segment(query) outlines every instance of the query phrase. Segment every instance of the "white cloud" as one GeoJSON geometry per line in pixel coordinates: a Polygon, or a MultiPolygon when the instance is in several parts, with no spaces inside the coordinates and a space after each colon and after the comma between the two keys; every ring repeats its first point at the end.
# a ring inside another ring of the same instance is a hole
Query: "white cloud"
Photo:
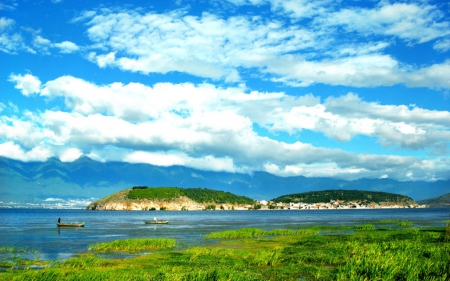
{"type": "Polygon", "coordinates": [[[393,36],[416,43],[423,43],[438,38],[444,37],[450,33],[450,22],[446,21],[444,14],[438,10],[436,6],[417,3],[396,3],[392,4],[382,1],[376,8],[346,8],[330,13],[326,14],[315,20],[321,23],[330,26],[343,26],[350,31],[355,31],[368,34],[379,34],[393,36]]]}
{"type": "Polygon", "coordinates": [[[327,13],[334,3],[334,1],[326,0],[317,0],[313,1],[305,0],[268,0],[271,5],[273,10],[288,14],[290,16],[295,19],[308,18],[318,15],[327,13]]]}
{"type": "Polygon", "coordinates": [[[5,32],[6,30],[11,28],[15,23],[15,21],[14,20],[3,17],[1,17],[0,20],[0,30],[1,32],[5,32]]]}
{"type": "Polygon", "coordinates": [[[56,48],[60,50],[60,53],[72,53],[78,51],[80,48],[74,43],[69,41],[65,41],[58,43],[54,43],[50,40],[41,36],[42,30],[36,30],[26,27],[22,27],[23,30],[31,34],[32,39],[31,44],[33,48],[27,45],[27,36],[22,36],[21,32],[16,32],[16,21],[4,17],[0,17],[0,51],[10,54],[16,54],[23,51],[35,54],[37,53],[50,55],[50,48],[56,48]]]}
{"type": "MultiPolygon", "coordinates": [[[[373,9],[351,8],[336,11],[329,1],[270,1],[275,12],[282,11],[296,17],[313,18],[307,25],[292,23],[286,27],[285,17],[275,20],[258,17],[236,16],[224,18],[208,13],[195,17],[178,10],[162,14],[125,11],[119,13],[103,10],[96,13],[86,12],[83,18],[89,27],[87,34],[99,51],[90,53],[89,59],[102,67],[116,67],[126,71],[145,73],[165,73],[177,71],[201,77],[230,82],[245,81],[240,73],[243,69],[257,71],[259,76],[267,76],[269,80],[297,87],[304,87],[316,83],[361,87],[388,86],[403,84],[409,87],[449,88],[448,62],[417,66],[401,63],[389,54],[383,53],[391,43],[389,36],[396,36],[410,42],[421,43],[450,35],[449,23],[443,19],[441,13],[433,6],[413,4],[381,4],[373,9]],[[335,29],[341,25],[352,32],[356,30],[358,40],[345,40],[335,29]],[[366,41],[367,34],[388,36],[380,40],[366,41]]],[[[260,5],[264,2],[232,1],[237,5],[251,4],[260,5]]],[[[445,49],[445,42],[434,45],[441,50],[445,49]]]]}
{"type": "Polygon", "coordinates": [[[1,17],[0,20],[0,51],[9,54],[17,54],[17,52],[23,50],[31,52],[33,51],[29,49],[24,45],[24,39],[19,33],[15,32],[15,21],[9,18],[1,17]]]}
{"type": "Polygon", "coordinates": [[[155,72],[166,73],[170,71],[176,71],[185,72],[193,75],[215,79],[228,79],[228,81],[239,81],[239,76],[236,67],[241,66],[252,67],[276,54],[313,46],[313,37],[311,33],[305,30],[293,27],[286,29],[277,21],[268,21],[256,18],[234,17],[223,19],[215,15],[205,13],[200,17],[187,16],[179,12],[173,12],[166,14],[139,14],[135,12],[117,14],[111,13],[94,16],[89,23],[88,33],[91,40],[98,46],[105,47],[112,51],[105,54],[91,54],[91,60],[96,61],[100,66],[113,65],[124,70],[146,73],[155,72]]]}
{"type": "Polygon", "coordinates": [[[83,154],[79,149],[75,148],[70,148],[65,150],[64,150],[59,157],[59,159],[63,162],[72,162],[77,159],[81,157],[83,154]]]}
{"type": "Polygon", "coordinates": [[[60,43],[56,43],[52,45],[54,46],[52,47],[59,48],[61,53],[72,53],[77,51],[80,49],[75,43],[68,41],[64,41],[60,43]]]}
{"type": "Polygon", "coordinates": [[[26,151],[22,149],[19,145],[11,141],[0,144],[0,155],[5,157],[23,161],[45,161],[53,155],[52,151],[46,147],[36,146],[30,150],[26,151]]]}
{"type": "MultiPolygon", "coordinates": [[[[198,145],[212,145],[228,138],[237,141],[241,141],[236,136],[242,135],[253,138],[252,123],[256,123],[274,132],[281,131],[292,133],[303,130],[309,130],[323,133],[327,136],[342,141],[348,141],[357,135],[365,135],[378,138],[383,145],[415,149],[438,147],[449,142],[450,113],[446,111],[433,111],[413,107],[383,105],[363,102],[357,95],[351,93],[344,96],[327,98],[322,105],[318,99],[310,95],[294,98],[281,93],[245,93],[242,89],[236,88],[221,89],[207,84],[200,85],[160,83],[150,87],[135,83],[124,85],[120,83],[98,86],[70,76],[65,76],[46,83],[42,90],[41,95],[54,98],[63,97],[67,106],[73,113],[47,111],[42,114],[44,126],[50,129],[53,143],[65,143],[69,140],[100,144],[113,144],[125,142],[129,145],[155,145],[168,146],[177,149],[195,151],[198,145]],[[123,135],[133,136],[131,139],[123,135]]],[[[28,128],[14,135],[24,135],[28,128]]],[[[221,150],[235,149],[226,145],[221,150]]],[[[50,134],[48,131],[40,134],[50,134]]]]}
{"type": "Polygon", "coordinates": [[[433,47],[437,50],[442,52],[446,52],[450,50],[450,39],[446,38],[447,39],[440,40],[435,43],[433,47]]]}
{"type": "Polygon", "coordinates": [[[39,79],[34,76],[30,74],[21,75],[17,75],[11,74],[9,77],[8,81],[13,82],[17,83],[16,84],[15,88],[20,89],[23,95],[28,96],[39,92],[41,83],[39,79]]]}
{"type": "Polygon", "coordinates": [[[11,141],[4,144],[0,154],[13,158],[26,160],[57,156],[64,161],[71,161],[84,154],[101,161],[118,161],[141,162],[164,166],[177,165],[221,171],[246,172],[265,170],[281,175],[292,175],[321,176],[326,174],[349,179],[387,175],[391,178],[405,179],[405,168],[412,169],[414,179],[425,179],[433,169],[440,171],[449,166],[447,162],[432,161],[432,169],[419,158],[383,155],[361,155],[336,149],[322,148],[298,141],[290,144],[258,135],[253,128],[254,123],[271,131],[293,133],[306,130],[320,133],[340,141],[351,141],[356,135],[365,135],[378,139],[383,146],[393,146],[400,149],[425,150],[443,155],[449,153],[450,135],[450,112],[428,110],[414,107],[387,105],[365,102],[355,94],[350,93],[339,97],[330,97],[323,101],[312,95],[297,97],[279,93],[246,92],[246,88],[221,88],[205,83],[200,85],[159,83],[151,87],[139,83],[98,85],[70,76],[64,76],[45,83],[38,94],[47,99],[63,99],[66,103],[67,111],[55,110],[22,113],[22,117],[0,117],[0,138],[11,141]]]}

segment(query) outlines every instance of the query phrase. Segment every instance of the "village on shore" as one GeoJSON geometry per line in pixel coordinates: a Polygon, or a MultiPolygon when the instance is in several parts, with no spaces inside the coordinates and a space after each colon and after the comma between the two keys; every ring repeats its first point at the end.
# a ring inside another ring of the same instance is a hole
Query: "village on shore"
{"type": "Polygon", "coordinates": [[[264,200],[256,201],[252,204],[209,203],[205,204],[194,202],[190,200],[181,202],[167,202],[143,200],[139,202],[130,202],[126,203],[122,202],[110,202],[103,204],[91,204],[86,208],[89,210],[133,210],[156,211],[161,211],[165,210],[170,211],[193,211],[216,210],[330,210],[353,209],[373,209],[418,208],[427,208],[427,205],[394,203],[390,202],[382,203],[373,203],[365,204],[357,202],[344,202],[337,200],[330,200],[330,202],[306,203],[287,203],[268,201],[264,200]]]}
{"type": "Polygon", "coordinates": [[[339,209],[381,209],[404,208],[424,208],[429,207],[425,205],[413,204],[384,203],[379,204],[377,203],[371,203],[367,204],[356,202],[345,202],[337,200],[330,200],[330,202],[304,203],[301,202],[297,203],[284,203],[280,202],[276,203],[272,201],[261,200],[259,203],[262,210],[269,209],[278,209],[301,210],[316,210],[339,209]]]}

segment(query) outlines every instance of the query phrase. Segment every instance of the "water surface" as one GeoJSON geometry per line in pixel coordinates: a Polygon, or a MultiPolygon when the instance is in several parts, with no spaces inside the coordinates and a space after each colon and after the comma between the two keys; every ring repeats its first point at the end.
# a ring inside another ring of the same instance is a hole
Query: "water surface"
{"type": "Polygon", "coordinates": [[[174,238],[184,246],[197,245],[213,242],[205,241],[204,235],[211,232],[241,228],[254,227],[268,230],[279,228],[298,228],[316,225],[323,225],[336,226],[361,224],[376,220],[408,220],[413,222],[415,226],[445,226],[445,220],[449,220],[450,208],[428,208],[426,209],[383,209],[373,210],[369,209],[347,210],[282,210],[230,211],[98,211],[76,210],[22,209],[0,209],[0,246],[24,247],[35,250],[39,253],[40,259],[64,259],[79,253],[86,252],[90,244],[128,238],[155,237],[174,238]],[[63,222],[77,222],[85,221],[86,225],[82,228],[57,228],[56,221],[60,217],[63,222]],[[157,225],[145,224],[144,220],[155,218],[170,220],[168,225],[157,225]]]}

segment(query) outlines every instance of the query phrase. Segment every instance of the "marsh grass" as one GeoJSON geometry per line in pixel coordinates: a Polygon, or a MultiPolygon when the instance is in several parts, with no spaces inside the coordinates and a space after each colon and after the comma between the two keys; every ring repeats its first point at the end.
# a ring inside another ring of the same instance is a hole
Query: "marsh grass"
{"type": "Polygon", "coordinates": [[[95,256],[89,255],[85,256],[80,256],[68,259],[63,261],[57,262],[54,265],[54,267],[61,268],[84,269],[96,267],[103,266],[105,265],[102,260],[95,256]]]}
{"type": "Polygon", "coordinates": [[[365,224],[363,225],[358,225],[353,227],[354,230],[364,231],[373,230],[375,229],[375,226],[372,224],[365,224]]]}
{"type": "Polygon", "coordinates": [[[88,251],[132,251],[157,250],[161,250],[174,248],[177,244],[175,239],[163,238],[132,238],[134,239],[117,240],[110,242],[100,243],[94,244],[89,246],[88,251]]]}
{"type": "Polygon", "coordinates": [[[346,261],[344,265],[340,266],[337,275],[337,280],[446,280],[450,277],[449,272],[449,261],[450,245],[441,245],[429,243],[424,243],[420,239],[412,241],[393,241],[367,244],[353,241],[347,245],[347,249],[350,256],[346,261]]]}
{"type": "Polygon", "coordinates": [[[446,225],[444,239],[446,241],[450,241],[450,220],[448,221],[446,221],[446,225]]]}
{"type": "Polygon", "coordinates": [[[41,265],[42,263],[38,261],[40,257],[37,251],[31,250],[27,248],[15,247],[10,247],[4,246],[0,248],[0,254],[2,257],[0,260],[0,268],[4,269],[4,270],[8,269],[21,268],[29,268],[32,266],[41,265]]]}
{"type": "Polygon", "coordinates": [[[251,238],[265,236],[270,236],[291,235],[313,235],[318,234],[318,230],[314,229],[302,229],[296,230],[286,229],[264,230],[256,228],[242,228],[244,229],[231,230],[219,232],[214,232],[209,234],[204,237],[207,239],[236,239],[251,238]]]}
{"type": "Polygon", "coordinates": [[[438,228],[415,228],[379,229],[365,225],[355,227],[351,234],[342,234],[342,228],[336,226],[334,234],[331,227],[315,227],[298,230],[264,230],[251,228],[213,233],[207,236],[211,239],[217,239],[217,243],[178,250],[171,248],[176,242],[165,243],[153,241],[149,244],[156,244],[158,249],[167,249],[167,251],[156,251],[148,254],[125,259],[103,259],[98,257],[96,248],[111,251],[121,251],[131,249],[143,250],[145,243],[132,239],[113,241],[101,247],[96,243],[88,253],[60,262],[56,262],[41,270],[11,270],[0,274],[0,280],[151,280],[155,281],[220,280],[254,281],[258,280],[388,280],[450,280],[450,242],[444,238],[449,236],[449,226],[438,228]],[[331,235],[318,235],[320,231],[331,235]]]}

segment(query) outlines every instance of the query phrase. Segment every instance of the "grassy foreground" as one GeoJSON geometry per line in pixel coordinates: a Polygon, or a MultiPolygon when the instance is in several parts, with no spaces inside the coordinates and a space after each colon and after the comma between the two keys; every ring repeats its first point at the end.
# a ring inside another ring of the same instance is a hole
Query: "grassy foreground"
{"type": "Polygon", "coordinates": [[[168,280],[172,281],[183,280],[322,280],[450,280],[450,224],[445,228],[411,228],[408,223],[401,222],[407,226],[390,228],[385,221],[377,224],[338,228],[322,227],[315,227],[299,230],[273,230],[269,231],[251,228],[212,233],[204,238],[217,240],[217,244],[203,247],[193,247],[182,250],[174,249],[176,242],[172,239],[130,239],[92,245],[88,253],[62,261],[45,263],[43,269],[33,270],[26,266],[20,270],[11,268],[0,274],[0,280],[168,280]],[[102,259],[99,254],[104,251],[134,251],[146,249],[153,252],[133,258],[121,259],[102,259]]]}

